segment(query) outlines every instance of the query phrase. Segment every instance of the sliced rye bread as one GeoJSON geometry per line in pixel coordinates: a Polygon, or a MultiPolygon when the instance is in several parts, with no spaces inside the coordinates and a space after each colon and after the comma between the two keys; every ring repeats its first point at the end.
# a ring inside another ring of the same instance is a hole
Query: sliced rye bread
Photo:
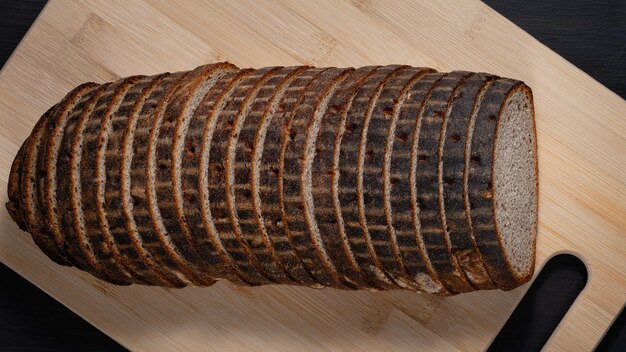
{"type": "Polygon", "coordinates": [[[99,204],[99,220],[105,234],[110,237],[108,241],[112,245],[111,254],[125,266],[129,268],[136,280],[146,285],[173,286],[164,277],[160,276],[142,260],[141,255],[145,253],[142,248],[134,245],[135,235],[127,230],[123,208],[123,200],[121,188],[122,165],[125,161],[123,151],[125,132],[128,121],[138,100],[142,100],[144,92],[156,81],[160,81],[160,76],[140,77],[129,89],[128,89],[119,102],[119,104],[109,116],[103,119],[97,153],[96,185],[98,194],[96,200],[99,204]]]}
{"type": "Polygon", "coordinates": [[[419,161],[415,170],[415,178],[418,195],[419,216],[421,227],[421,235],[431,263],[448,290],[457,293],[476,290],[468,281],[452,253],[449,239],[442,225],[439,206],[438,159],[439,142],[442,130],[442,124],[449,112],[449,107],[455,98],[460,87],[471,73],[462,71],[452,71],[442,78],[426,99],[425,104],[418,117],[419,129],[419,139],[414,142],[414,149],[417,153],[419,161]]]}
{"type": "Polygon", "coordinates": [[[536,133],[531,89],[521,82],[509,79],[497,79],[485,92],[478,110],[469,127],[473,131],[471,142],[467,147],[466,158],[467,167],[465,176],[467,191],[466,205],[469,209],[469,222],[485,265],[492,279],[500,289],[510,290],[530,280],[534,271],[538,197],[536,133]]]}
{"type": "MultiPolygon", "coordinates": [[[[64,238],[59,226],[59,216],[57,209],[56,187],[57,183],[56,167],[58,158],[58,153],[64,130],[68,117],[72,109],[76,108],[80,109],[86,102],[89,95],[98,85],[94,83],[87,83],[79,86],[73,90],[58,104],[53,118],[43,119],[45,125],[36,159],[37,167],[35,179],[37,180],[37,200],[39,209],[42,211],[43,221],[45,225],[43,229],[45,236],[52,239],[56,243],[55,250],[58,254],[62,253],[64,238]]],[[[61,260],[69,265],[70,263],[65,257],[61,260]]]]}
{"type": "Polygon", "coordinates": [[[405,66],[393,65],[379,67],[374,74],[364,81],[357,91],[346,116],[346,120],[341,122],[336,148],[339,156],[334,159],[338,161],[336,176],[338,184],[339,205],[341,209],[342,222],[345,224],[346,234],[353,252],[362,271],[376,279],[378,288],[389,290],[401,288],[382,269],[380,261],[388,258],[378,258],[364,217],[363,170],[362,146],[363,136],[367,131],[365,126],[371,115],[374,101],[373,97],[378,95],[384,84],[400,70],[405,66]]]}
{"type": "Polygon", "coordinates": [[[257,228],[258,219],[255,213],[252,195],[250,173],[254,139],[264,112],[268,110],[272,102],[271,98],[286,77],[292,76],[296,71],[295,67],[287,68],[277,67],[267,70],[265,75],[251,87],[237,114],[231,131],[226,150],[226,163],[225,174],[227,189],[226,200],[233,225],[233,230],[241,236],[249,247],[251,256],[262,268],[264,274],[273,282],[284,284],[297,284],[298,282],[291,279],[282,267],[267,235],[257,228]]]}
{"type": "Polygon", "coordinates": [[[182,259],[190,265],[196,273],[201,273],[207,282],[213,281],[214,277],[210,272],[211,268],[200,259],[201,253],[189,228],[184,220],[183,193],[180,184],[182,149],[189,120],[204,96],[223,75],[234,70],[234,65],[219,63],[217,64],[200,66],[190,72],[176,89],[167,103],[159,130],[155,150],[156,167],[155,171],[155,194],[163,228],[178,250],[182,259]]]}
{"type": "Polygon", "coordinates": [[[424,291],[408,273],[405,269],[393,226],[390,204],[390,189],[391,183],[389,173],[392,145],[395,126],[394,117],[400,111],[399,99],[407,85],[433,70],[419,67],[407,67],[396,72],[371,99],[374,99],[369,121],[364,129],[364,139],[361,143],[361,155],[363,166],[364,216],[376,254],[384,271],[401,287],[417,291],[424,291]]]}
{"type": "Polygon", "coordinates": [[[229,189],[229,182],[227,178],[228,158],[228,143],[231,138],[231,132],[236,124],[240,112],[247,100],[248,95],[255,86],[264,80],[266,75],[275,68],[264,68],[257,70],[252,70],[236,82],[222,107],[215,115],[215,121],[208,161],[208,180],[209,206],[216,230],[233,261],[245,276],[245,280],[254,284],[267,284],[274,283],[271,277],[264,269],[253,255],[249,244],[242,235],[234,217],[228,206],[230,194],[229,189]]]}
{"type": "Polygon", "coordinates": [[[418,140],[420,131],[417,117],[422,109],[428,96],[445,74],[434,72],[412,82],[398,101],[398,113],[394,111],[391,130],[393,130],[393,145],[389,147],[391,151],[389,165],[390,190],[389,195],[391,217],[400,253],[404,262],[404,268],[413,279],[425,292],[441,295],[446,295],[450,294],[433,268],[425,248],[421,235],[419,212],[417,201],[418,192],[414,176],[419,161],[419,157],[414,149],[414,141],[418,140]]]}
{"type": "Polygon", "coordinates": [[[470,117],[476,112],[485,91],[498,76],[482,73],[475,73],[464,82],[451,106],[449,115],[444,119],[442,129],[442,137],[439,142],[439,163],[438,174],[440,213],[443,229],[447,232],[451,244],[452,252],[471,284],[478,289],[492,289],[496,286],[492,281],[484,265],[483,260],[477,248],[476,240],[469,228],[465,211],[463,174],[465,167],[465,146],[472,137],[467,134],[470,117]]]}
{"type": "Polygon", "coordinates": [[[185,81],[188,71],[174,73],[166,77],[146,100],[138,117],[133,137],[131,166],[129,172],[130,192],[133,217],[145,249],[161,268],[169,271],[187,285],[204,286],[212,282],[207,281],[204,274],[195,272],[183,259],[175,245],[164,230],[156,202],[154,178],[156,162],[154,153],[159,122],[162,118],[166,103],[174,92],[177,86],[185,81]]]}
{"type": "Polygon", "coordinates": [[[282,132],[288,118],[305,89],[323,70],[304,66],[292,75],[280,86],[276,89],[270,106],[263,114],[253,142],[252,182],[251,189],[255,214],[263,236],[268,238],[279,264],[290,278],[302,285],[313,287],[319,287],[319,283],[315,280],[296,253],[285,228],[279,204],[280,195],[278,189],[278,179],[279,175],[278,162],[282,132]]]}
{"type": "Polygon", "coordinates": [[[369,66],[356,69],[342,81],[330,99],[316,130],[309,133],[315,142],[315,153],[312,157],[310,171],[311,183],[310,190],[313,202],[315,218],[323,244],[330,258],[342,279],[348,282],[354,287],[372,289],[379,289],[376,279],[363,274],[350,247],[345,231],[345,227],[339,212],[337,186],[335,175],[337,162],[335,158],[334,148],[340,123],[344,119],[358,88],[377,70],[379,66],[369,66]]]}
{"type": "MultiPolygon", "coordinates": [[[[135,141],[135,133],[140,115],[146,105],[151,105],[153,110],[158,102],[153,99],[163,96],[164,92],[152,95],[155,91],[159,91],[168,84],[166,80],[171,80],[169,72],[156,76],[152,76],[152,82],[144,88],[130,109],[125,124],[120,132],[121,136],[119,155],[119,174],[120,204],[112,197],[108,197],[107,204],[108,209],[119,207],[123,218],[123,224],[119,224],[120,219],[107,217],[112,227],[111,232],[119,246],[120,251],[127,262],[136,267],[138,272],[142,272],[144,279],[148,282],[163,282],[162,286],[171,287],[183,287],[187,285],[186,281],[181,280],[178,275],[167,267],[159,264],[158,258],[154,257],[147,248],[148,245],[158,245],[158,240],[154,239],[150,242],[144,240],[135,220],[134,211],[134,199],[143,199],[132,195],[131,189],[132,185],[131,168],[134,156],[137,152],[137,147],[133,148],[135,141]]],[[[112,175],[107,181],[107,189],[115,185],[115,179],[112,175]]],[[[144,135],[148,133],[146,127],[148,119],[144,125],[144,135]]],[[[116,131],[116,124],[113,124],[113,135],[116,131]]],[[[146,115],[149,116],[151,110],[146,110],[146,115]]],[[[113,158],[110,162],[115,163],[117,159],[113,158]]],[[[120,108],[119,113],[124,112],[120,108]]],[[[113,156],[113,150],[109,155],[113,156]]],[[[116,168],[112,164],[110,168],[116,168]]],[[[150,230],[146,228],[144,233],[150,230]]],[[[114,147],[113,143],[109,146],[114,147]]]]}
{"type": "Polygon", "coordinates": [[[125,95],[142,76],[133,76],[112,83],[98,101],[93,111],[85,122],[82,137],[82,144],[79,157],[80,161],[80,176],[77,180],[82,181],[77,185],[81,186],[79,203],[81,207],[78,214],[83,223],[85,234],[94,256],[107,273],[117,277],[122,277],[133,283],[141,282],[135,271],[124,262],[111,235],[104,208],[104,199],[106,176],[105,163],[105,153],[111,126],[111,117],[117,110],[125,95]],[[91,179],[91,182],[84,182],[91,179]]]}
{"type": "Polygon", "coordinates": [[[234,87],[239,81],[249,74],[249,70],[236,70],[221,77],[203,98],[191,117],[184,144],[185,148],[181,162],[181,184],[183,195],[183,206],[185,210],[185,217],[198,247],[203,254],[201,258],[205,265],[211,268],[209,274],[216,279],[226,279],[239,285],[248,286],[255,283],[245,279],[245,274],[239,269],[230,255],[215,226],[209,203],[209,186],[208,163],[212,145],[212,139],[218,114],[224,106],[234,87]]]}
{"type": "Polygon", "coordinates": [[[64,243],[66,255],[74,260],[77,267],[87,271],[97,277],[116,284],[127,285],[131,283],[125,274],[117,276],[102,264],[94,254],[94,250],[88,234],[85,228],[82,205],[81,171],[80,167],[83,150],[83,133],[89,118],[96,108],[103,109],[103,107],[98,107],[98,103],[104,95],[110,96],[115,93],[109,90],[111,83],[106,83],[98,87],[76,117],[70,116],[67,123],[57,162],[57,207],[61,216],[61,232],[64,236],[64,243]]]}
{"type": "Polygon", "coordinates": [[[356,288],[340,276],[324,247],[314,215],[314,209],[311,192],[311,166],[312,156],[315,151],[315,140],[310,133],[312,128],[317,128],[320,119],[327,107],[328,102],[341,83],[353,69],[330,68],[317,76],[300,97],[284,128],[279,159],[279,186],[281,211],[283,216],[283,220],[291,241],[298,256],[316,280],[325,286],[338,288],[351,289],[356,288]]]}
{"type": "Polygon", "coordinates": [[[284,90],[295,77],[302,71],[307,68],[303,66],[297,67],[284,67],[271,73],[267,80],[258,89],[253,99],[248,105],[248,110],[245,117],[245,124],[242,125],[236,138],[230,142],[230,153],[234,153],[234,163],[232,167],[234,205],[239,216],[239,225],[242,233],[251,245],[251,250],[260,263],[265,263],[265,268],[275,282],[283,284],[299,284],[298,279],[292,276],[281,263],[279,255],[272,245],[272,241],[267,233],[260,209],[260,200],[258,196],[258,171],[262,148],[255,148],[257,137],[263,125],[264,119],[276,109],[284,90]],[[241,214],[246,213],[245,219],[241,214]]]}
{"type": "Polygon", "coordinates": [[[41,138],[45,130],[45,125],[48,120],[56,118],[55,113],[57,109],[58,105],[49,109],[40,119],[36,124],[31,134],[24,143],[21,149],[21,159],[19,175],[10,178],[19,182],[15,188],[15,195],[10,194],[14,192],[9,191],[10,198],[16,199],[15,207],[19,212],[21,218],[36,245],[47,255],[54,261],[64,265],[68,265],[72,263],[64,257],[63,249],[53,238],[48,236],[46,232],[46,226],[42,218],[43,210],[39,205],[36,183],[37,178],[36,171],[36,165],[38,161],[41,138]]]}

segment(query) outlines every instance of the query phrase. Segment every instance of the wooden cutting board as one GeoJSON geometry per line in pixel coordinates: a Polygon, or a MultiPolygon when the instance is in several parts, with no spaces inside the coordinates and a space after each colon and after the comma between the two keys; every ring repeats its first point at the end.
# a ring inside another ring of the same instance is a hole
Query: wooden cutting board
{"type": "MultiPolygon", "coordinates": [[[[556,253],[569,252],[583,259],[589,271],[589,282],[547,344],[546,350],[592,350],[626,300],[626,102],[479,1],[271,1],[185,1],[177,4],[170,1],[110,1],[84,2],[51,0],[0,74],[0,201],[6,202],[6,181],[12,159],[40,115],[73,87],[85,81],[106,81],[133,74],[152,74],[164,71],[187,70],[209,62],[228,60],[241,67],[305,64],[340,66],[401,63],[447,70],[459,69],[490,72],[523,80],[534,90],[539,146],[540,202],[537,267],[556,253]]],[[[168,289],[141,287],[117,287],[99,281],[75,269],[56,266],[35,247],[29,235],[20,231],[2,208],[0,218],[0,260],[129,349],[152,351],[195,350],[246,351],[391,350],[472,351],[486,348],[529,286],[509,292],[479,292],[444,298],[405,292],[372,293],[287,287],[239,288],[224,282],[209,288],[168,289]]]]}

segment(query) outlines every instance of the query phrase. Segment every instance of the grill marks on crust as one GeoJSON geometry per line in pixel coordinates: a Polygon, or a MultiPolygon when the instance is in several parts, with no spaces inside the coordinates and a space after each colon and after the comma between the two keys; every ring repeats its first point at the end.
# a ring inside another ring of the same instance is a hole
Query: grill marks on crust
{"type": "MultiPolygon", "coordinates": [[[[497,125],[504,106],[512,94],[519,90],[528,90],[522,82],[503,78],[495,81],[485,92],[482,98],[481,103],[468,128],[472,130],[471,141],[467,146],[466,157],[470,156],[466,161],[466,205],[469,209],[468,222],[476,240],[485,265],[492,279],[500,289],[507,290],[512,289],[527,281],[529,276],[518,278],[512,271],[499,241],[499,236],[495,216],[495,202],[493,198],[493,165],[497,125]]],[[[527,275],[532,275],[532,271],[527,275]]]]}
{"type": "Polygon", "coordinates": [[[460,88],[459,95],[451,105],[449,116],[443,123],[438,155],[439,161],[438,175],[440,211],[443,227],[448,233],[453,253],[471,284],[478,289],[491,289],[496,288],[484,265],[482,257],[478,251],[476,241],[468,223],[469,207],[465,208],[464,194],[467,190],[465,186],[464,172],[466,163],[465,152],[465,145],[471,142],[472,134],[472,129],[468,129],[470,117],[474,116],[478,109],[485,91],[497,77],[482,73],[474,73],[460,88]]]}
{"type": "Polygon", "coordinates": [[[319,121],[332,95],[336,90],[339,84],[351,70],[347,69],[330,68],[319,75],[304,91],[284,128],[279,163],[279,191],[281,195],[281,212],[292,244],[299,257],[318,283],[332,287],[354,289],[352,285],[343,281],[329,257],[324,247],[314,215],[314,208],[311,192],[311,165],[312,157],[315,152],[314,140],[311,135],[311,131],[319,127],[319,121]]]}
{"type": "Polygon", "coordinates": [[[241,122],[240,113],[245,107],[249,94],[258,84],[263,82],[265,76],[274,68],[264,68],[251,71],[237,82],[222,107],[215,116],[215,125],[211,142],[211,150],[208,161],[209,199],[209,206],[215,227],[230,256],[248,282],[255,284],[264,284],[273,283],[272,279],[259,264],[256,258],[252,255],[249,244],[242,235],[236,219],[229,206],[230,188],[227,171],[228,167],[228,143],[231,138],[231,134],[237,123],[241,122]]]}
{"type": "MultiPolygon", "coordinates": [[[[258,104],[266,104],[268,95],[276,89],[276,85],[286,75],[274,76],[282,69],[279,67],[258,70],[256,74],[260,76],[250,88],[241,104],[234,120],[226,146],[225,172],[224,173],[226,188],[225,200],[227,205],[233,232],[245,244],[247,254],[251,262],[264,277],[273,282],[280,283],[293,283],[285,275],[284,271],[280,268],[272,255],[271,246],[263,235],[257,229],[251,202],[244,203],[241,199],[237,200],[236,195],[242,186],[249,191],[249,181],[246,174],[242,175],[241,168],[249,170],[250,165],[246,163],[242,164],[235,159],[240,155],[241,145],[238,149],[238,141],[245,127],[250,128],[248,119],[252,114],[260,118],[264,109],[260,108],[258,104]]],[[[251,142],[246,153],[249,157],[252,152],[251,142]]],[[[256,129],[249,131],[248,136],[253,136],[256,129]]],[[[251,198],[251,192],[247,198],[251,198]]]]}
{"type": "Polygon", "coordinates": [[[280,150],[281,133],[288,117],[296,105],[300,96],[313,79],[325,70],[306,67],[301,67],[286,79],[276,91],[268,108],[264,113],[262,117],[254,139],[253,152],[253,160],[251,168],[252,176],[251,190],[254,198],[253,205],[259,227],[263,235],[267,237],[277,258],[278,262],[290,278],[303,285],[318,287],[319,285],[298,257],[286,232],[279,204],[278,179],[279,175],[278,162],[278,154],[280,150]]]}
{"type": "Polygon", "coordinates": [[[272,72],[265,82],[258,89],[254,97],[247,106],[248,111],[245,117],[245,123],[240,128],[237,137],[229,142],[229,153],[234,153],[232,169],[234,206],[239,218],[239,225],[242,233],[247,239],[248,243],[259,243],[251,246],[252,252],[275,282],[283,284],[296,284],[300,283],[287,272],[274,248],[265,228],[260,208],[260,200],[258,196],[258,185],[260,153],[263,147],[256,149],[256,139],[265,118],[275,110],[285,89],[298,73],[306,69],[305,67],[284,67],[272,72]],[[246,213],[245,219],[241,214],[246,213]]]}
{"type": "Polygon", "coordinates": [[[119,238],[127,237],[130,242],[128,246],[120,246],[120,250],[125,259],[143,273],[144,279],[149,282],[162,282],[163,286],[178,287],[183,287],[187,285],[187,281],[181,279],[179,274],[168,266],[162,264],[166,259],[158,257],[163,252],[157,252],[155,257],[151,252],[155,252],[154,248],[161,245],[160,239],[155,236],[150,232],[148,211],[145,207],[145,187],[138,183],[137,174],[144,178],[145,172],[139,168],[145,160],[145,155],[139,154],[139,147],[136,143],[136,139],[145,144],[148,136],[150,116],[165,91],[181,74],[171,75],[167,73],[152,78],[152,82],[146,87],[133,105],[124,127],[121,155],[120,176],[120,186],[121,210],[124,221],[124,232],[121,227],[118,231],[112,230],[112,234],[119,244],[125,242],[119,238]],[[142,214],[136,220],[135,204],[142,214]],[[137,163],[136,157],[141,157],[143,162],[137,163]],[[131,175],[134,166],[135,176],[131,175]],[[140,229],[137,223],[144,224],[140,229]],[[138,126],[140,132],[136,132],[138,126]]]}
{"type": "Polygon", "coordinates": [[[416,167],[420,159],[414,149],[415,141],[419,139],[420,127],[417,118],[424,105],[425,101],[444,74],[440,73],[429,73],[422,78],[411,83],[405,93],[398,102],[399,109],[396,120],[391,122],[395,124],[389,167],[390,187],[389,194],[390,206],[394,229],[400,253],[404,261],[405,270],[422,289],[429,293],[444,294],[449,294],[432,267],[422,239],[420,222],[418,214],[416,179],[416,167]]]}
{"type": "Polygon", "coordinates": [[[82,133],[78,142],[80,146],[77,155],[77,165],[80,173],[76,183],[78,189],[76,203],[77,207],[75,216],[78,221],[79,230],[84,232],[90,253],[108,275],[134,283],[136,274],[122,263],[119,252],[110,235],[109,228],[104,211],[104,188],[106,177],[104,166],[104,152],[108,138],[111,116],[117,109],[127,91],[141,77],[130,77],[116,82],[110,85],[99,98],[92,112],[82,125],[82,133]]]}
{"type": "Polygon", "coordinates": [[[311,195],[315,209],[315,216],[321,238],[326,251],[342,279],[356,287],[374,289],[378,288],[376,279],[362,273],[349,244],[339,206],[339,200],[337,191],[338,185],[336,176],[338,160],[335,160],[335,142],[339,134],[340,122],[346,119],[346,114],[359,87],[377,70],[379,66],[370,66],[356,69],[347,78],[340,82],[339,86],[330,99],[322,117],[316,132],[310,131],[311,138],[315,141],[315,153],[312,158],[310,172],[312,176],[310,181],[311,195]]]}
{"type": "Polygon", "coordinates": [[[382,267],[394,280],[401,287],[418,291],[424,290],[409,274],[405,267],[393,224],[390,196],[391,181],[390,172],[391,157],[397,120],[401,105],[408,88],[417,80],[433,70],[432,69],[409,67],[401,70],[384,85],[376,100],[367,131],[367,139],[364,145],[363,187],[366,195],[365,216],[377,256],[387,258],[385,261],[381,260],[382,267]]]}
{"type": "MultiPolygon", "coordinates": [[[[45,119],[44,123],[45,125],[39,148],[39,152],[36,160],[37,166],[37,199],[46,225],[44,231],[48,237],[54,241],[55,245],[52,250],[60,253],[63,247],[64,239],[60,229],[60,215],[58,214],[56,188],[57,190],[57,171],[56,169],[60,146],[67,121],[73,109],[82,109],[87,100],[86,96],[95,89],[98,85],[94,83],[87,83],[77,87],[65,97],[61,103],[57,105],[53,118],[45,119]]],[[[70,264],[65,258],[62,262],[70,264]]]]}
{"type": "Polygon", "coordinates": [[[233,69],[233,65],[225,64],[210,65],[200,66],[188,74],[175,90],[168,102],[163,114],[163,118],[158,129],[158,135],[155,147],[156,168],[154,168],[155,184],[155,195],[162,224],[168,236],[176,247],[181,257],[193,270],[200,277],[207,283],[215,282],[209,273],[209,269],[200,259],[200,252],[183,217],[184,210],[182,206],[182,190],[180,186],[181,163],[183,144],[189,120],[203,97],[223,74],[233,69]]]}
{"type": "Polygon", "coordinates": [[[209,269],[208,274],[217,279],[227,279],[232,282],[241,285],[250,285],[250,283],[243,280],[242,276],[225,247],[215,227],[209,205],[209,182],[207,169],[213,133],[219,112],[223,107],[235,84],[249,73],[249,69],[245,71],[234,71],[223,75],[205,95],[191,117],[184,144],[185,150],[182,155],[181,164],[181,184],[183,196],[183,206],[186,211],[185,218],[189,225],[194,224],[189,228],[195,235],[196,244],[202,253],[201,259],[204,265],[209,269]]]}
{"type": "Polygon", "coordinates": [[[372,277],[377,279],[379,287],[383,289],[398,289],[399,287],[382,269],[379,259],[376,254],[367,226],[364,216],[364,200],[362,176],[362,159],[364,135],[367,131],[367,125],[373,109],[374,97],[378,95],[383,85],[403,66],[382,66],[365,81],[358,90],[346,115],[346,119],[342,122],[343,128],[338,136],[336,146],[338,155],[335,159],[339,163],[337,169],[339,203],[347,237],[353,252],[362,270],[372,277]]]}
{"type": "Polygon", "coordinates": [[[49,119],[54,119],[57,106],[53,106],[40,119],[35,126],[32,133],[22,146],[22,156],[21,171],[18,190],[19,192],[17,208],[21,211],[25,224],[35,243],[52,259],[56,262],[67,265],[68,261],[63,257],[63,251],[54,240],[46,234],[46,227],[42,220],[42,210],[39,205],[36,183],[37,181],[36,169],[42,137],[44,131],[45,125],[49,119]]]}
{"type": "Polygon", "coordinates": [[[471,73],[459,71],[449,73],[443,77],[425,100],[425,104],[418,118],[420,133],[414,149],[418,154],[418,164],[416,170],[416,186],[419,191],[417,198],[418,202],[422,237],[432,265],[449,290],[453,292],[467,292],[475,290],[460,269],[455,257],[451,253],[450,242],[441,222],[438,198],[439,191],[437,170],[439,165],[438,158],[439,140],[441,136],[443,122],[449,113],[449,107],[456,95],[459,87],[471,73]]]}

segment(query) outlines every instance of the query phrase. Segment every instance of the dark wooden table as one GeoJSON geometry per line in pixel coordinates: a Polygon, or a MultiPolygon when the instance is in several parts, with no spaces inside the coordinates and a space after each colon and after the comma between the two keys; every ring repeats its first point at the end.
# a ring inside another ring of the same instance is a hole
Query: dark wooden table
{"type": "MultiPolygon", "coordinates": [[[[558,0],[548,1],[510,0],[506,1],[486,0],[487,4],[622,97],[626,99],[626,0],[591,1],[587,0],[558,0]]],[[[124,348],[5,266],[0,263],[0,351],[116,351],[124,348]]],[[[533,351],[541,348],[586,282],[587,273],[583,264],[576,257],[564,255],[556,257],[548,263],[501,332],[490,347],[489,351],[533,351]]],[[[0,66],[4,64],[45,4],[46,0],[0,0],[0,66]]],[[[626,351],[626,311],[621,314],[598,347],[597,351],[626,351]]]]}

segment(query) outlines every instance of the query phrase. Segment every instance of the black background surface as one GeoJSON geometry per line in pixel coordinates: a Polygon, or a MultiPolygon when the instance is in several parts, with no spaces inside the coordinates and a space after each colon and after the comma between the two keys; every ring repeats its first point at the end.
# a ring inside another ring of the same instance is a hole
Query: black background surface
{"type": "MultiPolygon", "coordinates": [[[[512,0],[505,1],[487,0],[486,3],[552,49],[622,97],[626,97],[626,0],[593,1],[575,0],[538,1],[512,0]]],[[[110,351],[125,349],[5,266],[0,263],[0,351],[110,351]]],[[[541,348],[585,282],[586,274],[584,267],[580,261],[570,256],[559,256],[550,262],[535,281],[524,299],[491,347],[489,351],[533,351],[541,348]]],[[[0,66],[4,64],[45,4],[45,0],[0,0],[0,66]]],[[[626,351],[626,313],[622,313],[599,346],[597,351],[626,351]]]]}

